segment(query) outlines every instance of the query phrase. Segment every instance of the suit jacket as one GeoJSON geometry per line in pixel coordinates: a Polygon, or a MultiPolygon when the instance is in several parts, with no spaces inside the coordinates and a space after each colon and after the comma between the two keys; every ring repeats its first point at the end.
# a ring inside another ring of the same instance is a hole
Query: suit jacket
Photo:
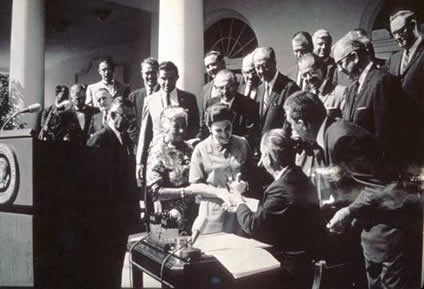
{"type": "MultiPolygon", "coordinates": [[[[233,134],[240,136],[246,137],[246,138],[251,146],[254,145],[259,134],[258,125],[259,127],[259,115],[258,106],[256,102],[245,96],[237,93],[231,105],[230,109],[234,113],[233,124],[233,134]]],[[[217,103],[221,102],[221,97],[215,97],[208,100],[206,107],[207,108],[217,103]]]]}
{"type": "Polygon", "coordinates": [[[77,112],[74,106],[73,106],[65,112],[65,116],[66,120],[65,120],[67,131],[67,137],[71,143],[81,145],[85,145],[86,142],[89,136],[89,129],[91,121],[94,115],[100,111],[96,108],[91,106],[86,105],[84,109],[85,119],[85,123],[83,128],[81,128],[77,115],[77,112]]]}
{"type": "Polygon", "coordinates": [[[402,89],[399,80],[385,70],[377,69],[374,65],[369,71],[363,83],[360,92],[356,93],[355,84],[350,86],[347,93],[343,114],[343,118],[366,129],[377,137],[377,138],[383,145],[385,152],[394,156],[400,154],[403,150],[403,146],[409,137],[406,133],[404,127],[408,125],[409,121],[405,117],[399,118],[400,115],[406,116],[408,114],[407,109],[407,105],[404,100],[402,89]]]}
{"type": "Polygon", "coordinates": [[[290,165],[279,178],[275,180],[267,187],[259,204],[257,211],[253,212],[245,205],[240,205],[237,210],[237,219],[243,230],[254,238],[272,245],[280,251],[298,251],[303,250],[310,251],[314,246],[319,228],[319,204],[316,189],[299,167],[290,165]]]}
{"type": "Polygon", "coordinates": [[[416,51],[414,55],[410,60],[404,72],[400,75],[400,69],[403,51],[401,50],[392,54],[386,64],[389,72],[394,75],[399,77],[401,81],[404,90],[407,96],[408,96],[413,100],[415,104],[424,109],[424,81],[423,83],[424,75],[424,39],[418,46],[416,51]]]}
{"type": "MultiPolygon", "coordinates": [[[[134,91],[129,94],[128,98],[134,103],[136,112],[136,118],[137,124],[140,128],[141,124],[142,116],[144,100],[147,96],[147,91],[145,87],[144,87],[134,91]]],[[[160,86],[156,85],[153,90],[153,92],[157,92],[160,88],[160,86]]]]}
{"type": "MultiPolygon", "coordinates": [[[[138,165],[145,164],[148,149],[152,140],[160,134],[161,129],[160,120],[161,114],[164,108],[160,91],[159,91],[147,97],[144,102],[143,115],[137,148],[136,161],[138,165]]],[[[194,138],[199,130],[199,114],[196,96],[188,92],[177,89],[177,96],[179,104],[187,111],[188,117],[188,125],[186,131],[186,140],[194,138]]]]}
{"type": "Polygon", "coordinates": [[[115,224],[122,227],[123,234],[127,233],[138,221],[138,202],[141,198],[137,194],[136,187],[134,154],[130,147],[130,141],[128,135],[125,133],[121,135],[123,143],[122,145],[113,130],[108,125],[88,138],[87,145],[92,151],[87,157],[92,158],[93,164],[96,165],[92,168],[85,168],[93,183],[87,185],[91,185],[97,190],[101,189],[104,193],[104,198],[97,202],[101,202],[98,209],[107,211],[107,217],[110,218],[111,224],[115,224]]]}
{"type": "Polygon", "coordinates": [[[349,137],[356,137],[360,138],[372,136],[369,131],[361,127],[350,122],[346,121],[342,119],[335,119],[328,117],[324,120],[323,124],[324,128],[322,135],[317,135],[317,142],[323,146],[322,148],[324,153],[324,161],[325,165],[338,165],[334,158],[334,151],[341,148],[337,147],[340,145],[339,141],[344,138],[349,137]]]}
{"type": "Polygon", "coordinates": [[[398,51],[391,56],[385,65],[390,73],[400,78],[400,79],[404,93],[403,99],[408,107],[406,108],[407,112],[404,116],[408,116],[410,119],[409,131],[415,131],[414,136],[411,136],[410,144],[417,144],[413,147],[409,146],[407,150],[411,152],[411,156],[408,156],[413,162],[424,163],[424,150],[422,149],[424,146],[424,127],[422,124],[422,117],[424,113],[424,40],[422,40],[417,49],[414,55],[410,60],[404,72],[400,75],[400,69],[403,50],[398,51]]]}
{"type": "Polygon", "coordinates": [[[296,85],[296,83],[283,74],[278,73],[278,75],[271,92],[270,98],[270,102],[266,108],[263,107],[263,103],[265,91],[265,85],[263,82],[258,88],[258,93],[257,97],[259,105],[260,121],[260,127],[262,134],[267,131],[276,128],[282,128],[285,122],[285,112],[283,106],[286,99],[293,93],[301,89],[296,85]]]}
{"type": "Polygon", "coordinates": [[[100,111],[99,113],[94,114],[91,120],[89,128],[89,136],[91,136],[96,132],[104,128],[104,113],[100,111]]]}
{"type": "Polygon", "coordinates": [[[113,98],[120,96],[124,97],[124,98],[128,97],[129,91],[129,87],[116,80],[114,80],[112,89],[109,88],[101,81],[88,85],[86,91],[86,104],[96,106],[97,108],[98,104],[94,99],[95,92],[100,88],[104,88],[107,89],[113,98]]]}
{"type": "MultiPolygon", "coordinates": [[[[238,90],[237,90],[239,94],[244,95],[246,87],[246,83],[243,82],[243,83],[239,85],[238,90]]],[[[251,98],[250,95],[246,97],[250,97],[249,98],[254,100],[255,101],[257,100],[258,96],[258,88],[254,89],[252,90],[254,90],[256,94],[254,98],[251,98]]]]}

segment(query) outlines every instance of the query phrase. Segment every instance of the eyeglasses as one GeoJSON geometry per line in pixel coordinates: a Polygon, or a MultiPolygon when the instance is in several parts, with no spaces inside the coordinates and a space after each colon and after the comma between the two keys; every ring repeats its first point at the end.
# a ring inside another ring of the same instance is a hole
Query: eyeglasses
{"type": "Polygon", "coordinates": [[[340,67],[343,67],[345,63],[345,60],[352,55],[352,53],[356,50],[352,50],[352,51],[348,53],[336,62],[336,65],[340,67]]]}
{"type": "Polygon", "coordinates": [[[393,37],[398,36],[404,36],[408,31],[408,25],[405,25],[405,26],[395,31],[391,32],[391,33],[393,37]]]}

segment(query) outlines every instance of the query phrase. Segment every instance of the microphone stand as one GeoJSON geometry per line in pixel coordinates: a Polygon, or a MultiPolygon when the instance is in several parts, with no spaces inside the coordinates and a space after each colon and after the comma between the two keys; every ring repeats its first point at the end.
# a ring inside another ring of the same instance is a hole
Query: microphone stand
{"type": "Polygon", "coordinates": [[[0,131],[3,131],[6,125],[14,118],[22,112],[20,111],[16,111],[18,112],[13,113],[4,123],[0,129],[0,131]]]}
{"type": "Polygon", "coordinates": [[[27,113],[27,112],[31,113],[39,111],[41,107],[39,103],[35,103],[22,110],[17,111],[12,114],[4,123],[1,127],[0,130],[1,131],[3,131],[6,125],[14,118],[18,115],[22,113],[27,113]]]}

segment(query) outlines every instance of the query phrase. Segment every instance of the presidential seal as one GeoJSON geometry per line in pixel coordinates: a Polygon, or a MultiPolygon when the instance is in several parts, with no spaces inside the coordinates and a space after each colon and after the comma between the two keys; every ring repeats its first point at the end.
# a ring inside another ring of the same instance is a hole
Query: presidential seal
{"type": "Polygon", "coordinates": [[[5,204],[11,202],[15,199],[19,184],[19,178],[18,167],[16,157],[12,149],[6,144],[2,143],[0,146],[0,204],[5,204]]]}

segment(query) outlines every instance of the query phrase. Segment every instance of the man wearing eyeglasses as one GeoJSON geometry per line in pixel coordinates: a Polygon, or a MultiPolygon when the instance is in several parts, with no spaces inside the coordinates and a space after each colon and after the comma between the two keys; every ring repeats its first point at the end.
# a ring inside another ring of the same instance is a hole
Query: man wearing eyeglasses
{"type": "Polygon", "coordinates": [[[228,106],[234,114],[233,123],[233,134],[245,137],[253,148],[258,148],[258,141],[259,129],[258,131],[259,114],[258,107],[255,101],[245,96],[238,93],[237,90],[238,83],[235,74],[229,70],[225,69],[219,72],[214,79],[214,88],[218,95],[208,100],[206,104],[206,109],[217,103],[222,103],[228,106]]]}
{"type": "MultiPolygon", "coordinates": [[[[418,31],[416,15],[413,11],[407,10],[402,10],[397,12],[390,17],[390,25],[391,33],[401,49],[393,54],[389,59],[387,63],[387,67],[390,73],[399,77],[401,81],[403,89],[406,95],[412,102],[412,108],[418,110],[415,114],[418,123],[424,112],[424,44],[423,37],[418,31]]],[[[423,128],[419,126],[418,133],[419,140],[415,140],[417,154],[415,158],[422,162],[424,159],[424,154],[422,148],[424,144],[424,132],[423,128]]]]}
{"type": "Polygon", "coordinates": [[[401,85],[398,79],[386,71],[381,69],[377,69],[375,65],[372,61],[368,50],[356,33],[348,33],[336,42],[334,50],[334,57],[339,70],[348,76],[354,82],[348,89],[345,105],[343,111],[343,118],[366,129],[370,132],[375,135],[384,148],[386,156],[397,162],[403,160],[404,147],[407,137],[405,127],[407,125],[405,117],[399,117],[405,113],[401,85]]]}

